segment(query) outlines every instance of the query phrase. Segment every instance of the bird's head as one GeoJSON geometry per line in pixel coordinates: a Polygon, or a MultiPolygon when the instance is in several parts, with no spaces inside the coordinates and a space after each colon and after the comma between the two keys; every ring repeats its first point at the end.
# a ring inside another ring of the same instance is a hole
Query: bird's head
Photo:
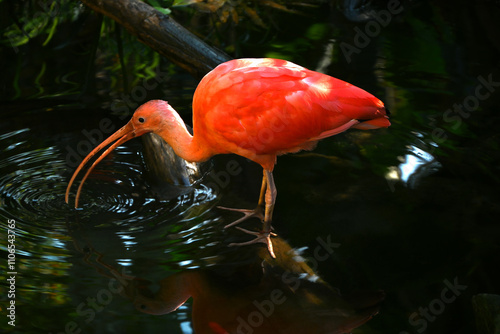
{"type": "Polygon", "coordinates": [[[142,105],[136,110],[128,124],[124,128],[128,126],[129,127],[129,131],[134,133],[135,137],[137,137],[150,132],[157,132],[170,126],[170,123],[174,123],[178,121],[178,113],[169,105],[167,101],[159,100],[152,100],[142,105]]]}
{"type": "Polygon", "coordinates": [[[140,106],[133,115],[131,120],[124,126],[117,131],[91,151],[83,160],[75,171],[68,185],[65,196],[66,203],[68,203],[70,189],[76,177],[83,168],[92,158],[95,155],[109,145],[110,145],[93,163],[87,171],[83,178],[77,191],[75,202],[75,208],[78,207],[78,201],[82,187],[86,179],[94,167],[118,146],[133,138],[138,137],[150,132],[156,132],[169,127],[170,123],[178,122],[179,116],[171,106],[166,101],[158,100],[152,100],[140,106]]]}

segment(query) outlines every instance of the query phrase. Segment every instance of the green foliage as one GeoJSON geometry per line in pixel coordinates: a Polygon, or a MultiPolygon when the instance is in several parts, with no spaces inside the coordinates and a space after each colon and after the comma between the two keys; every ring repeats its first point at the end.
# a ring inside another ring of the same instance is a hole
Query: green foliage
{"type": "MultiPolygon", "coordinates": [[[[26,44],[31,40],[38,37],[45,37],[43,46],[47,45],[51,40],[55,33],[58,26],[63,23],[75,21],[82,11],[81,7],[75,5],[74,1],[70,0],[50,1],[45,2],[32,0],[18,3],[14,10],[15,12],[15,17],[10,17],[11,21],[7,26],[2,33],[1,44],[16,48],[26,44]]],[[[4,2],[2,6],[8,6],[4,2]]]]}
{"type": "MultiPolygon", "coordinates": [[[[10,66],[5,68],[5,81],[9,76],[11,81],[4,83],[7,88],[4,99],[32,98],[90,93],[106,93],[112,91],[129,93],[130,89],[145,80],[155,77],[159,70],[161,56],[138,41],[136,37],[124,32],[122,28],[112,20],[94,13],[81,4],[71,0],[37,2],[33,0],[19,2],[15,6],[5,2],[0,2],[0,7],[7,12],[12,14],[4,25],[1,33],[0,46],[6,56],[5,62],[13,56],[19,60],[15,62],[10,61],[10,66]],[[24,66],[24,61],[31,61],[30,69],[24,66]],[[57,58],[53,59],[47,58],[48,53],[57,58]]],[[[164,14],[168,14],[169,10],[162,1],[151,1],[153,5],[164,14]]]]}

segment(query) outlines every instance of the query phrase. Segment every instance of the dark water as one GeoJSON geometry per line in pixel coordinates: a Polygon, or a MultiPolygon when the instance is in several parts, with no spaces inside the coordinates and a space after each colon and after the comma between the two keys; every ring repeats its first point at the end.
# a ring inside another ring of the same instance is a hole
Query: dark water
{"type": "MultiPolygon", "coordinates": [[[[109,59],[97,58],[93,71],[96,79],[90,80],[85,56],[62,42],[76,38],[59,32],[49,46],[41,47],[46,35],[18,47],[4,43],[1,56],[4,67],[0,133],[0,204],[2,265],[1,326],[3,333],[193,333],[193,298],[176,311],[165,315],[149,314],[160,308],[144,288],[146,284],[153,292],[168,284],[163,279],[189,273],[177,282],[191,282],[201,290],[199,309],[230,313],[243,298],[249,300],[248,314],[257,310],[252,301],[274,300],[265,294],[270,285],[283,292],[283,281],[273,279],[288,269],[303,280],[299,290],[312,298],[286,294],[289,319],[281,323],[282,328],[304,322],[301,316],[322,305],[335,310],[351,311],[328,286],[339,289],[344,295],[383,290],[386,296],[378,314],[354,333],[483,333],[477,329],[472,297],[481,294],[500,294],[499,255],[499,135],[495,127],[500,110],[500,47],[499,6],[494,2],[445,4],[416,1],[393,7],[383,3],[371,4],[378,14],[375,18],[369,8],[345,10],[349,22],[336,5],[321,5],[311,17],[302,17],[285,32],[273,32],[273,40],[262,32],[250,31],[238,46],[236,56],[280,56],[356,84],[383,99],[391,112],[391,128],[369,132],[353,130],[321,142],[315,151],[280,157],[274,173],[278,194],[274,217],[279,262],[268,259],[260,246],[228,247],[231,242],[247,240],[248,236],[222,227],[239,216],[215,208],[219,206],[252,208],[257,202],[262,171],[259,166],[235,156],[215,157],[197,184],[170,199],[162,195],[147,176],[140,139],[125,143],[99,165],[84,186],[79,210],[63,202],[67,184],[78,162],[99,142],[125,123],[136,105],[150,98],[166,98],[190,122],[190,103],[197,80],[161,60],[154,70],[166,80],[129,78],[128,90],[119,93],[124,73],[114,73],[107,67],[109,59]],[[15,327],[8,324],[9,301],[15,300],[15,327]],[[9,245],[15,245],[15,262],[8,263],[9,245]],[[15,276],[15,297],[10,297],[11,277],[15,276]],[[240,292],[249,287],[255,287],[247,297],[240,292]]],[[[256,230],[259,221],[250,219],[244,226],[256,230]]],[[[79,30],[82,47],[89,37],[79,30]]],[[[259,325],[242,331],[259,333],[259,325]]],[[[276,313],[281,299],[275,295],[276,313]]],[[[74,30],[78,21],[66,25],[74,30]]]]}

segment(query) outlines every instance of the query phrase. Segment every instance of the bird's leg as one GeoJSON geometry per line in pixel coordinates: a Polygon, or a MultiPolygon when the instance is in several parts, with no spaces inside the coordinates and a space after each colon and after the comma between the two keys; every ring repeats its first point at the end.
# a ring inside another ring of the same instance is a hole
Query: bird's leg
{"type": "MultiPolygon", "coordinates": [[[[272,216],[276,197],[277,193],[273,177],[272,172],[264,169],[264,178],[266,182],[265,194],[264,197],[261,191],[261,199],[264,198],[265,202],[265,212],[263,229],[259,232],[253,232],[240,227],[235,227],[238,229],[246,233],[257,236],[255,237],[256,238],[246,242],[240,243],[232,243],[228,246],[239,246],[252,244],[260,242],[266,244],[270,254],[274,259],[275,257],[271,240],[271,236],[275,236],[275,234],[271,232],[272,226],[272,216]]],[[[263,185],[264,187],[264,180],[263,185]]],[[[259,202],[260,205],[260,199],[259,202]]]]}
{"type": "Polygon", "coordinates": [[[263,230],[266,233],[271,233],[272,225],[272,217],[277,193],[272,172],[265,170],[267,182],[267,189],[265,197],[265,203],[266,201],[265,210],[265,214],[263,230]]]}
{"type": "Polygon", "coordinates": [[[265,217],[264,207],[266,206],[265,200],[265,196],[267,187],[267,179],[265,171],[264,172],[259,199],[256,209],[240,209],[230,208],[218,206],[218,208],[231,211],[240,212],[244,214],[244,216],[233,222],[225,226],[224,228],[228,228],[236,225],[252,217],[256,217],[263,221],[264,221],[265,217]]]}

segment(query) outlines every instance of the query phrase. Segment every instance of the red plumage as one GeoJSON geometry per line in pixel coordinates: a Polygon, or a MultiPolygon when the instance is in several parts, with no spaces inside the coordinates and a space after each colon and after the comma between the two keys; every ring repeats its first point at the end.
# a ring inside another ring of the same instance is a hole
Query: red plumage
{"type": "Polygon", "coordinates": [[[314,147],[316,141],[360,125],[360,121],[379,120],[378,127],[390,125],[382,102],[374,96],[359,88],[341,80],[317,72],[311,71],[287,61],[272,59],[238,59],[220,65],[203,78],[196,91],[193,100],[193,115],[194,134],[199,142],[203,141],[217,153],[236,153],[262,164],[268,169],[274,162],[272,156],[314,147]]]}

